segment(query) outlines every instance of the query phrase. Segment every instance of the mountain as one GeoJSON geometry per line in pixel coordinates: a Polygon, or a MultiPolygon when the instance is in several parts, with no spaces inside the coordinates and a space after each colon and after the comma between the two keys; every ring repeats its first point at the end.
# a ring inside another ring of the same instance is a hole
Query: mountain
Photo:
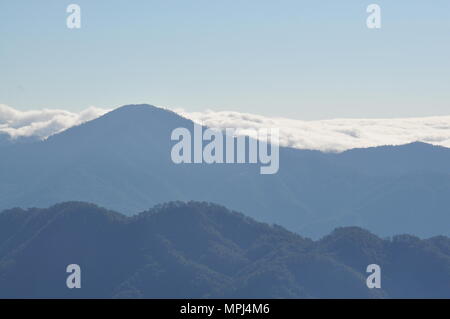
{"type": "Polygon", "coordinates": [[[7,145],[10,145],[11,144],[10,140],[10,136],[8,134],[0,132],[0,147],[7,145]]]}
{"type": "Polygon", "coordinates": [[[42,142],[13,144],[0,150],[0,210],[15,207],[46,207],[63,201],[87,201],[130,215],[137,211],[142,211],[159,203],[177,200],[186,201],[190,200],[215,202],[247,214],[255,219],[270,223],[277,223],[290,230],[315,238],[325,235],[338,226],[361,226],[381,236],[408,233],[423,237],[438,235],[450,235],[450,149],[421,143],[352,150],[340,154],[280,147],[280,169],[275,175],[260,175],[260,164],[174,164],[170,157],[172,146],[176,143],[169,139],[174,128],[184,127],[193,132],[193,123],[173,112],[147,105],[130,105],[115,110],[99,118],[53,136],[42,142]]]}
{"type": "Polygon", "coordinates": [[[0,131],[0,148],[11,145],[15,144],[24,143],[29,143],[38,142],[39,138],[35,136],[23,136],[15,138],[10,138],[12,137],[8,134],[0,131]]]}
{"type": "Polygon", "coordinates": [[[450,238],[442,236],[424,240],[408,235],[396,236],[390,240],[384,240],[358,227],[340,228],[317,242],[290,232],[279,226],[269,226],[214,204],[194,202],[185,203],[175,202],[157,206],[132,218],[87,203],[71,202],[56,205],[46,209],[11,209],[0,214],[0,298],[228,298],[450,298],[450,238]],[[368,289],[366,285],[366,266],[374,263],[381,267],[381,289],[368,289]],[[66,267],[70,264],[78,264],[81,268],[81,289],[68,289],[66,267]]]}

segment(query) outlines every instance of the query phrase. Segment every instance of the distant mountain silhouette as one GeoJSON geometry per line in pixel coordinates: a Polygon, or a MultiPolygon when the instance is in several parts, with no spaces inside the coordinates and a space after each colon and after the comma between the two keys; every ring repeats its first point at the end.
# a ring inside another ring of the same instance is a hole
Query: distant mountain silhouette
{"type": "Polygon", "coordinates": [[[450,235],[450,149],[420,143],[364,149],[357,149],[338,154],[288,148],[280,148],[280,169],[277,175],[259,175],[259,164],[175,164],[171,161],[170,152],[174,142],[169,141],[173,128],[184,127],[192,130],[193,123],[170,111],[147,105],[132,105],[117,109],[97,119],[55,135],[42,142],[11,145],[0,150],[0,209],[15,207],[46,207],[62,201],[85,201],[130,214],[163,202],[178,200],[186,201],[191,200],[215,202],[245,213],[261,221],[279,224],[291,230],[316,238],[329,232],[337,226],[361,226],[383,237],[399,233],[409,233],[419,236],[450,235]]]}
{"type": "Polygon", "coordinates": [[[1,132],[0,133],[0,148],[2,147],[9,146],[14,144],[29,143],[36,142],[40,141],[38,137],[36,136],[23,136],[15,138],[12,138],[9,134],[1,132]]]}
{"type": "Polygon", "coordinates": [[[2,147],[2,146],[11,144],[10,137],[8,134],[4,133],[1,133],[0,131],[0,147],[2,147]]]}
{"type": "Polygon", "coordinates": [[[263,224],[214,204],[193,202],[186,203],[176,202],[161,205],[131,218],[87,203],[71,202],[56,205],[46,209],[11,209],[0,214],[0,298],[218,298],[450,298],[450,238],[442,236],[424,240],[408,235],[397,236],[390,240],[384,240],[358,227],[340,228],[318,241],[312,241],[290,232],[281,227],[263,224]],[[366,285],[366,266],[375,263],[382,268],[382,289],[368,289],[366,285]],[[81,289],[67,289],[66,284],[66,266],[77,263],[81,268],[81,289]]]}

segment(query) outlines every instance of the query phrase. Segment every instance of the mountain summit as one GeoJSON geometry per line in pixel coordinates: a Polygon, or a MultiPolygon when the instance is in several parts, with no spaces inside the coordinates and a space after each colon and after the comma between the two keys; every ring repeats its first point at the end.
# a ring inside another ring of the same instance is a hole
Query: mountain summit
{"type": "Polygon", "coordinates": [[[273,175],[260,175],[258,164],[174,164],[171,159],[171,133],[175,128],[182,127],[192,130],[193,122],[167,110],[148,105],[129,105],[117,109],[94,120],[69,129],[40,142],[13,145],[1,149],[0,166],[0,209],[15,207],[46,207],[58,202],[71,201],[88,201],[129,214],[145,210],[158,203],[176,200],[194,200],[215,202],[246,213],[259,220],[282,225],[293,231],[314,237],[322,236],[338,226],[360,226],[383,236],[399,233],[409,233],[420,236],[449,235],[450,213],[450,149],[420,144],[352,150],[339,154],[284,148],[280,148],[280,171],[273,175]]]}

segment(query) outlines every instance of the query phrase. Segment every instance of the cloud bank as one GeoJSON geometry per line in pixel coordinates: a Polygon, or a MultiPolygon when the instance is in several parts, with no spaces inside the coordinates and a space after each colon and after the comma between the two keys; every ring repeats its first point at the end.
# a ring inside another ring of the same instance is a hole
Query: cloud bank
{"type": "Polygon", "coordinates": [[[421,118],[373,119],[342,119],[307,121],[289,119],[285,118],[267,117],[258,115],[226,111],[187,112],[183,110],[175,110],[180,114],[198,123],[218,129],[231,128],[238,128],[237,134],[246,135],[246,130],[253,129],[274,127],[280,129],[280,145],[296,148],[318,150],[328,152],[339,152],[354,148],[361,148],[386,145],[399,145],[419,141],[441,146],[450,147],[450,116],[425,117],[421,118]]]}
{"type": "MultiPolygon", "coordinates": [[[[360,148],[387,145],[399,145],[418,141],[446,147],[450,147],[450,116],[443,116],[416,118],[377,119],[342,119],[307,121],[274,117],[269,117],[252,114],[228,111],[189,112],[181,109],[174,109],[175,112],[198,123],[217,129],[235,128],[238,135],[247,135],[249,129],[270,128],[280,128],[280,145],[303,149],[309,149],[330,152],[339,152],[354,148],[360,148]]],[[[78,113],[55,109],[49,109],[26,111],[20,111],[8,106],[0,104],[0,133],[7,133],[11,138],[28,137],[36,137],[42,139],[65,130],[71,127],[96,118],[110,111],[94,107],[89,108],[78,113]]]]}
{"type": "Polygon", "coordinates": [[[78,113],[55,109],[49,109],[25,111],[20,111],[6,105],[0,104],[0,133],[8,134],[13,139],[21,137],[36,137],[42,139],[65,130],[71,127],[96,118],[104,114],[109,111],[99,108],[91,107],[78,113]]]}

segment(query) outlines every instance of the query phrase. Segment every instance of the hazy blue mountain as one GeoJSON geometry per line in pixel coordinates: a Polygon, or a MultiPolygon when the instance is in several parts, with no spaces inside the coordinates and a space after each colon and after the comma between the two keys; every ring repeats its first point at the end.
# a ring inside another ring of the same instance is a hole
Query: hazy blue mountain
{"type": "Polygon", "coordinates": [[[280,169],[277,175],[259,175],[259,164],[186,164],[176,165],[171,161],[170,152],[175,142],[169,141],[173,128],[184,127],[192,130],[193,123],[172,112],[147,105],[133,105],[120,108],[97,119],[53,136],[43,142],[12,145],[0,151],[0,208],[23,207],[47,207],[61,201],[88,201],[129,214],[140,211],[159,203],[176,200],[192,200],[216,202],[245,213],[259,220],[282,225],[290,230],[314,237],[322,236],[338,226],[361,226],[379,235],[385,236],[401,233],[409,233],[419,236],[450,235],[450,149],[419,143],[397,146],[351,150],[337,155],[315,151],[280,148],[280,169]]]}
{"type": "Polygon", "coordinates": [[[213,204],[193,202],[186,203],[174,202],[158,206],[131,218],[90,204],[72,202],[53,206],[47,209],[9,210],[0,214],[0,298],[94,298],[141,298],[257,298],[450,298],[450,238],[442,236],[424,240],[408,235],[398,236],[386,241],[358,227],[339,228],[319,241],[313,241],[290,232],[281,227],[259,223],[243,215],[213,204]],[[382,272],[382,289],[368,289],[366,285],[366,266],[373,263],[380,265],[382,272]],[[66,266],[75,263],[81,266],[81,289],[67,289],[66,284],[66,266]]]}
{"type": "Polygon", "coordinates": [[[0,131],[0,147],[7,145],[8,145],[12,142],[10,142],[10,138],[8,134],[4,133],[1,133],[0,131]]]}
{"type": "Polygon", "coordinates": [[[0,132],[0,147],[11,146],[9,145],[24,143],[29,143],[38,142],[39,138],[36,136],[24,136],[15,138],[11,138],[11,136],[10,135],[6,133],[0,132]]]}

